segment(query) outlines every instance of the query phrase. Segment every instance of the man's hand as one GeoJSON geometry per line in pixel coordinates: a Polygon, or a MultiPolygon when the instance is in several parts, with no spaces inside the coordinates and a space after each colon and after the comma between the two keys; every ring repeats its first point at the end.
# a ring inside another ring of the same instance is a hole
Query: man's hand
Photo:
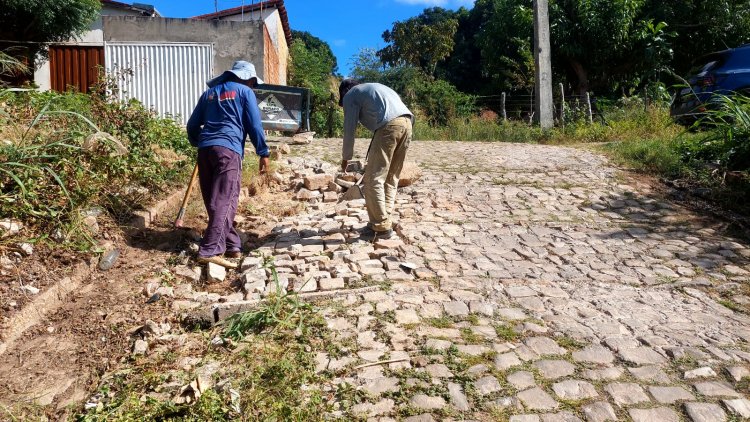
{"type": "Polygon", "coordinates": [[[341,166],[342,172],[346,172],[346,171],[348,164],[348,160],[342,160],[341,166]]]}
{"type": "Polygon", "coordinates": [[[269,163],[269,158],[267,157],[260,157],[259,164],[259,174],[264,175],[268,173],[269,163]]]}

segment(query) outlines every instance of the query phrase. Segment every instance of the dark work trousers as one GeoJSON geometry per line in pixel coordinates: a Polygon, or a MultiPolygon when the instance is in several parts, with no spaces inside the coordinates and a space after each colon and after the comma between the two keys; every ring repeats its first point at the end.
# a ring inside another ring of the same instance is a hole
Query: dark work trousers
{"type": "Polygon", "coordinates": [[[208,225],[200,245],[199,257],[209,257],[223,254],[228,252],[241,251],[241,240],[233,225],[238,203],[241,181],[241,156],[228,148],[217,146],[210,146],[198,150],[199,181],[204,202],[209,218],[208,225]]]}

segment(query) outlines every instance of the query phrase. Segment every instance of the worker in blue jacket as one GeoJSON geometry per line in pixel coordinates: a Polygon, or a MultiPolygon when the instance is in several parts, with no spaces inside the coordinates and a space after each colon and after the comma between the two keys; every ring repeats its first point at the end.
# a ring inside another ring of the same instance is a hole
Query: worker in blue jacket
{"type": "Polygon", "coordinates": [[[269,152],[261,122],[260,111],[252,88],[263,82],[257,75],[253,64],[245,61],[236,61],[232,68],[207,83],[209,89],[202,94],[187,124],[188,137],[192,145],[198,148],[199,181],[205,206],[209,217],[208,225],[201,242],[198,257],[198,263],[213,263],[229,268],[236,268],[238,264],[228,259],[241,257],[241,240],[233,224],[238,205],[242,174],[242,163],[245,146],[245,139],[249,137],[260,159],[259,168],[261,174],[266,174],[269,163],[269,152]]]}

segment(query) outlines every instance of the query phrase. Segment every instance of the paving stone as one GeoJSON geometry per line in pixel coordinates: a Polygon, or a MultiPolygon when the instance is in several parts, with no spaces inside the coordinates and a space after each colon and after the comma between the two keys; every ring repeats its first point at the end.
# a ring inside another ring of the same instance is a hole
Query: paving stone
{"type": "Polygon", "coordinates": [[[750,400],[744,399],[734,399],[730,400],[724,400],[722,401],[727,409],[731,415],[735,415],[743,418],[750,419],[750,400]]]}
{"type": "Polygon", "coordinates": [[[449,341],[437,339],[428,339],[425,344],[425,348],[429,350],[434,350],[440,352],[447,351],[453,344],[449,341]]]}
{"type": "Polygon", "coordinates": [[[394,377],[390,377],[386,378],[378,378],[370,381],[364,384],[362,389],[372,396],[379,396],[384,393],[389,392],[394,392],[398,391],[399,387],[399,379],[394,377]]]}
{"type": "Polygon", "coordinates": [[[372,417],[379,416],[391,413],[395,406],[395,402],[390,399],[384,399],[374,404],[368,403],[364,403],[358,404],[353,406],[351,411],[354,415],[368,417],[372,417]]]}
{"type": "Polygon", "coordinates": [[[628,368],[628,370],[634,377],[640,381],[646,382],[657,383],[670,383],[671,381],[670,377],[659,367],[655,366],[646,366],[644,367],[632,368],[628,368]]]}
{"type": "Polygon", "coordinates": [[[540,416],[541,422],[583,422],[582,420],[572,413],[568,411],[563,411],[565,412],[561,412],[553,414],[544,414],[540,416]]]}
{"type": "Polygon", "coordinates": [[[425,370],[433,377],[438,378],[452,378],[453,374],[447,366],[443,364],[433,364],[425,366],[425,370]]]}
{"type": "Polygon", "coordinates": [[[422,320],[414,309],[405,309],[403,310],[399,310],[395,311],[395,318],[397,323],[402,325],[417,324],[422,320]]]}
{"type": "Polygon", "coordinates": [[[595,402],[583,406],[582,411],[588,422],[598,422],[617,421],[618,419],[614,410],[608,402],[595,402]]]}
{"type": "Polygon", "coordinates": [[[489,353],[492,351],[489,347],[482,345],[456,345],[457,350],[461,354],[476,357],[481,356],[489,353]]]}
{"type": "Polygon", "coordinates": [[[319,283],[320,290],[325,291],[336,290],[340,290],[345,288],[345,282],[343,278],[324,278],[319,280],[318,285],[319,283]]]}
{"type": "Polygon", "coordinates": [[[449,302],[444,304],[444,310],[447,315],[451,317],[464,317],[469,315],[469,307],[463,302],[458,301],[449,302]]]}
{"type": "Polygon", "coordinates": [[[491,303],[484,302],[478,301],[471,301],[469,304],[469,308],[472,313],[490,317],[494,316],[495,308],[491,303]]]}
{"type": "Polygon", "coordinates": [[[537,411],[552,410],[557,409],[559,405],[550,395],[540,388],[536,387],[531,389],[520,392],[517,396],[518,398],[528,410],[537,411]]]}
{"type": "Polygon", "coordinates": [[[543,378],[550,380],[554,380],[570,376],[575,373],[575,366],[567,361],[557,360],[542,360],[534,363],[533,366],[537,368],[543,378]]]}
{"type": "Polygon", "coordinates": [[[680,422],[680,417],[674,410],[664,407],[658,407],[660,408],[640,409],[630,409],[628,412],[633,421],[634,422],[680,422]]]}
{"type": "Polygon", "coordinates": [[[470,405],[461,385],[454,383],[448,383],[447,387],[451,403],[454,408],[460,412],[467,412],[471,409],[470,405]]]}
{"type": "Polygon", "coordinates": [[[528,316],[522,309],[516,308],[501,308],[496,310],[496,315],[500,316],[500,317],[510,321],[525,320],[528,316]]]}
{"type": "Polygon", "coordinates": [[[648,389],[657,402],[664,404],[672,404],[679,401],[694,400],[695,398],[691,393],[682,387],[660,386],[649,386],[648,389]]]}
{"type": "Polygon", "coordinates": [[[509,369],[513,367],[522,365],[523,363],[514,352],[509,352],[503,354],[497,355],[494,361],[495,365],[498,369],[503,371],[509,369]]]}
{"type": "Polygon", "coordinates": [[[553,339],[546,337],[532,337],[525,340],[524,339],[524,343],[537,354],[541,356],[548,355],[565,355],[567,351],[558,345],[553,339]]]}
{"type": "Polygon", "coordinates": [[[579,400],[595,398],[598,394],[594,386],[586,381],[576,380],[565,380],[552,385],[552,389],[559,398],[563,400],[579,400]]]}
{"type": "Polygon", "coordinates": [[[511,416],[509,421],[512,422],[540,422],[541,420],[539,416],[534,414],[530,414],[528,415],[515,415],[511,416]]]}
{"type": "Polygon", "coordinates": [[[512,298],[520,298],[527,297],[538,296],[537,292],[526,286],[510,286],[505,289],[507,295],[512,298]]]}
{"type": "Polygon", "coordinates": [[[531,372],[523,371],[518,371],[520,372],[515,372],[509,375],[507,375],[506,380],[514,387],[518,390],[522,390],[527,389],[536,385],[534,376],[531,372]]]}
{"type": "Polygon", "coordinates": [[[411,398],[409,403],[413,408],[421,410],[425,410],[429,411],[443,409],[446,405],[445,400],[441,397],[436,397],[430,396],[423,394],[417,394],[411,398]]]}
{"type": "Polygon", "coordinates": [[[643,346],[641,347],[622,349],[618,352],[619,356],[626,362],[636,365],[657,365],[666,363],[666,358],[665,358],[651,348],[643,346]]]}
{"type": "Polygon", "coordinates": [[[738,382],[745,378],[750,378],[750,370],[743,366],[734,366],[727,368],[727,371],[735,382],[738,382]]]}
{"type": "Polygon", "coordinates": [[[692,370],[686,371],[684,375],[685,380],[686,379],[709,378],[717,377],[717,373],[713,369],[709,367],[702,367],[692,370]]]}
{"type": "Polygon", "coordinates": [[[585,370],[581,373],[583,377],[592,381],[613,381],[621,378],[625,370],[620,367],[610,367],[608,368],[599,369],[593,370],[585,370]]]}
{"type": "Polygon", "coordinates": [[[413,416],[403,419],[404,422],[435,422],[435,421],[434,417],[430,414],[423,414],[419,415],[413,416]]]}
{"type": "Polygon", "coordinates": [[[603,346],[599,345],[591,345],[579,351],[574,351],[572,354],[573,359],[577,362],[600,364],[611,364],[614,360],[614,356],[610,350],[603,346]]]}
{"type": "Polygon", "coordinates": [[[722,408],[719,405],[711,403],[705,403],[692,402],[688,403],[685,403],[685,410],[686,412],[693,422],[722,422],[726,421],[726,414],[722,408]]]}
{"type": "Polygon", "coordinates": [[[494,376],[486,376],[474,382],[475,389],[480,396],[485,396],[501,391],[502,387],[494,376]]]}
{"type": "Polygon", "coordinates": [[[604,387],[605,391],[611,395],[616,405],[621,406],[627,406],[650,402],[649,398],[643,390],[640,385],[633,383],[611,383],[604,387]]]}
{"type": "Polygon", "coordinates": [[[741,399],[742,395],[734,390],[731,385],[726,382],[720,381],[712,381],[708,382],[693,384],[698,393],[704,396],[711,397],[737,397],[741,399]]]}

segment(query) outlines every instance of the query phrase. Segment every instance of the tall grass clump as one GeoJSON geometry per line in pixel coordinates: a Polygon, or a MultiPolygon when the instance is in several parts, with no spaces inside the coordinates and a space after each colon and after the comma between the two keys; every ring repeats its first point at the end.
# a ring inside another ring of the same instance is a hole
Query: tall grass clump
{"type": "Polygon", "coordinates": [[[173,183],[188,165],[187,153],[190,149],[183,129],[170,119],[162,119],[136,101],[122,103],[111,97],[112,87],[103,83],[93,94],[40,92],[0,92],[0,216],[21,221],[30,232],[25,234],[42,238],[57,232],[58,240],[78,245],[88,237],[80,224],[81,214],[94,206],[109,211],[116,220],[123,222],[133,210],[146,205],[173,183]]]}

